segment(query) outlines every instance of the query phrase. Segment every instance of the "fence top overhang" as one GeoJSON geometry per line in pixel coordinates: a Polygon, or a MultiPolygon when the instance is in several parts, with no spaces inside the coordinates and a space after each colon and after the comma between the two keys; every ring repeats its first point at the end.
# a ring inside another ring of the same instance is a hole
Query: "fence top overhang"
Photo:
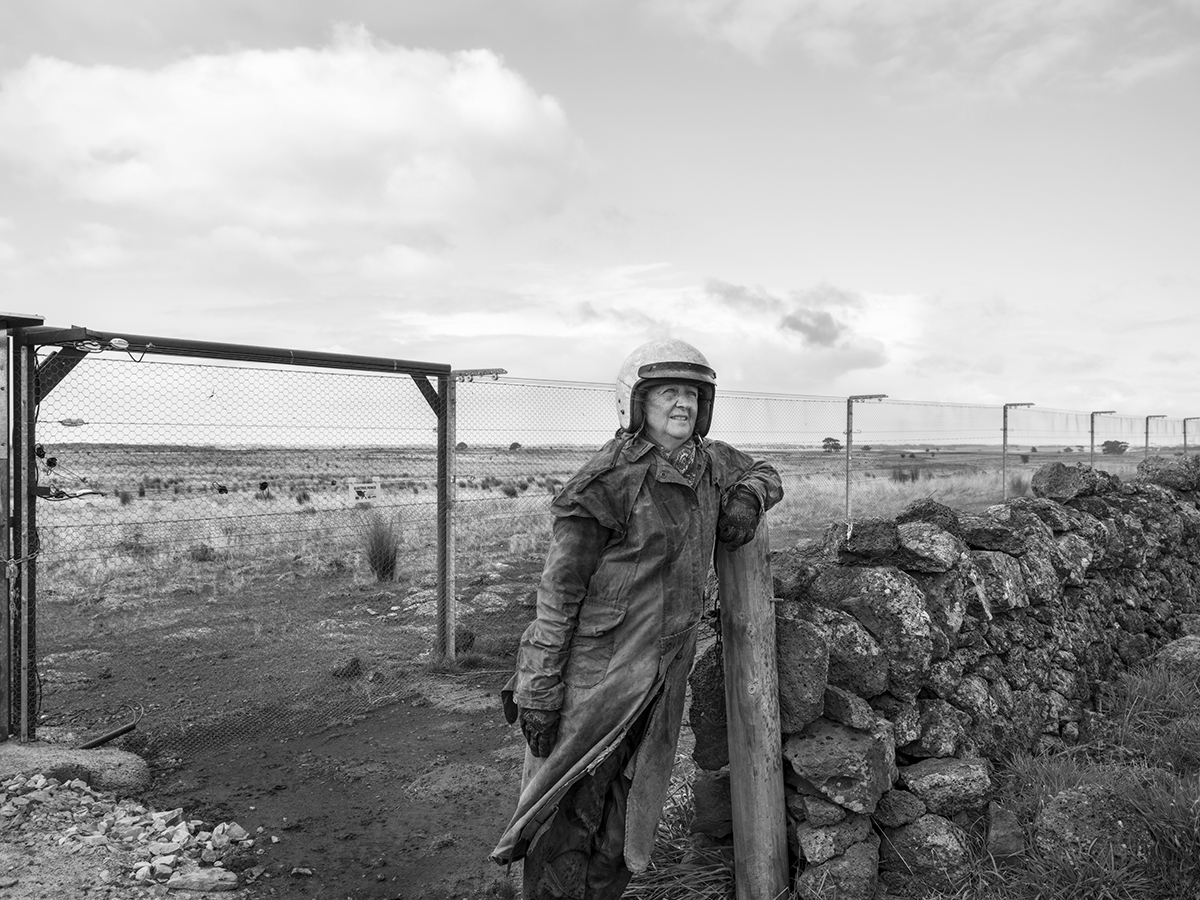
{"type": "Polygon", "coordinates": [[[57,346],[99,350],[116,349],[138,354],[153,354],[247,362],[280,364],[443,377],[451,376],[451,365],[447,364],[313,351],[299,351],[288,349],[117,333],[101,332],[78,326],[62,328],[47,325],[15,329],[14,339],[25,346],[57,346]],[[125,343],[116,347],[112,346],[113,340],[125,343]]]}

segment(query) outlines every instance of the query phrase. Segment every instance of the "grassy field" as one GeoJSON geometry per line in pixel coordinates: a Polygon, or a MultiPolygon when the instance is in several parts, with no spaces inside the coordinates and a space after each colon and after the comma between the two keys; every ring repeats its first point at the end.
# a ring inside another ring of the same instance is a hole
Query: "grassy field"
{"type": "MultiPolygon", "coordinates": [[[[435,533],[437,462],[429,448],[232,448],[80,444],[56,447],[55,466],[42,471],[41,484],[67,498],[38,505],[42,561],[96,569],[127,568],[131,559],[151,568],[166,558],[242,558],[265,553],[302,556],[353,552],[366,518],[382,515],[399,529],[411,567],[429,568],[435,533]]],[[[848,474],[844,454],[771,447],[750,449],[780,470],[786,496],[770,517],[775,547],[817,537],[831,524],[845,521],[848,500],[852,517],[893,516],[915,499],[930,498],[962,510],[980,510],[1003,499],[1004,487],[999,449],[894,447],[857,450],[848,474]]],[[[459,553],[537,550],[547,535],[546,508],[554,492],[589,456],[587,448],[468,448],[455,454],[455,523],[459,553]]],[[[1073,462],[1082,455],[1059,452],[1010,454],[1007,467],[1008,496],[1023,496],[1035,468],[1051,460],[1073,462]]],[[[1100,457],[1099,465],[1119,475],[1131,474],[1138,460],[1127,457],[1100,457]]]]}

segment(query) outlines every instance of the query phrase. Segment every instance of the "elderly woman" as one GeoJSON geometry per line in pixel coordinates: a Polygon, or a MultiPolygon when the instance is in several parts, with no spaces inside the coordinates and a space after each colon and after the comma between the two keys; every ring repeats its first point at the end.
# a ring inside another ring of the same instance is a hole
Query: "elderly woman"
{"type": "Polygon", "coordinates": [[[492,857],[503,865],[524,858],[524,900],[619,898],[632,875],[646,868],[670,779],[715,540],[735,549],[753,538],[761,515],[783,497],[776,470],[719,441],[709,440],[716,376],[701,353],[681,340],[657,340],[641,346],[627,358],[617,378],[618,432],[565,486],[553,502],[553,534],[538,592],[537,615],[522,637],[515,674],[502,693],[509,722],[519,721],[528,745],[518,806],[492,857]]]}

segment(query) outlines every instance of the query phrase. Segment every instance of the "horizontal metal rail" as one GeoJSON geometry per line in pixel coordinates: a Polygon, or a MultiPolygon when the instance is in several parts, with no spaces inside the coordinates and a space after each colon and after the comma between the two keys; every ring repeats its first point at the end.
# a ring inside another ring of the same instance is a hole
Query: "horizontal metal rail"
{"type": "Polygon", "coordinates": [[[446,364],[312,351],[297,351],[289,349],[94,331],[83,327],[64,328],[45,326],[21,328],[15,332],[16,340],[27,346],[55,345],[83,349],[108,350],[119,349],[138,354],[145,353],[186,357],[295,365],[440,377],[450,375],[451,366],[446,364]]]}

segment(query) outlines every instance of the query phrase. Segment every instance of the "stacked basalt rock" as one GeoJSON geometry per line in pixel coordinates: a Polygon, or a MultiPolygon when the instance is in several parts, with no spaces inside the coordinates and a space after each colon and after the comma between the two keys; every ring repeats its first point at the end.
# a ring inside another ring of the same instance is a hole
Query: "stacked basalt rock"
{"type": "MultiPolygon", "coordinates": [[[[992,760],[1018,750],[1043,753],[1086,738],[1100,688],[1185,632],[1200,609],[1200,460],[1148,458],[1130,483],[1084,466],[1047,465],[1032,478],[1033,498],[1019,498],[971,515],[925,499],[892,520],[874,519],[832,528],[823,542],[779,554],[773,559],[780,705],[789,836],[799,888],[806,895],[868,900],[885,890],[914,897],[927,888],[946,885],[968,863],[968,832],[986,828],[986,849],[997,857],[1023,852],[1020,823],[992,801],[992,760]]],[[[700,657],[693,673],[691,721],[695,737],[697,823],[711,841],[728,838],[728,757],[721,654],[716,646],[700,657]]]]}

